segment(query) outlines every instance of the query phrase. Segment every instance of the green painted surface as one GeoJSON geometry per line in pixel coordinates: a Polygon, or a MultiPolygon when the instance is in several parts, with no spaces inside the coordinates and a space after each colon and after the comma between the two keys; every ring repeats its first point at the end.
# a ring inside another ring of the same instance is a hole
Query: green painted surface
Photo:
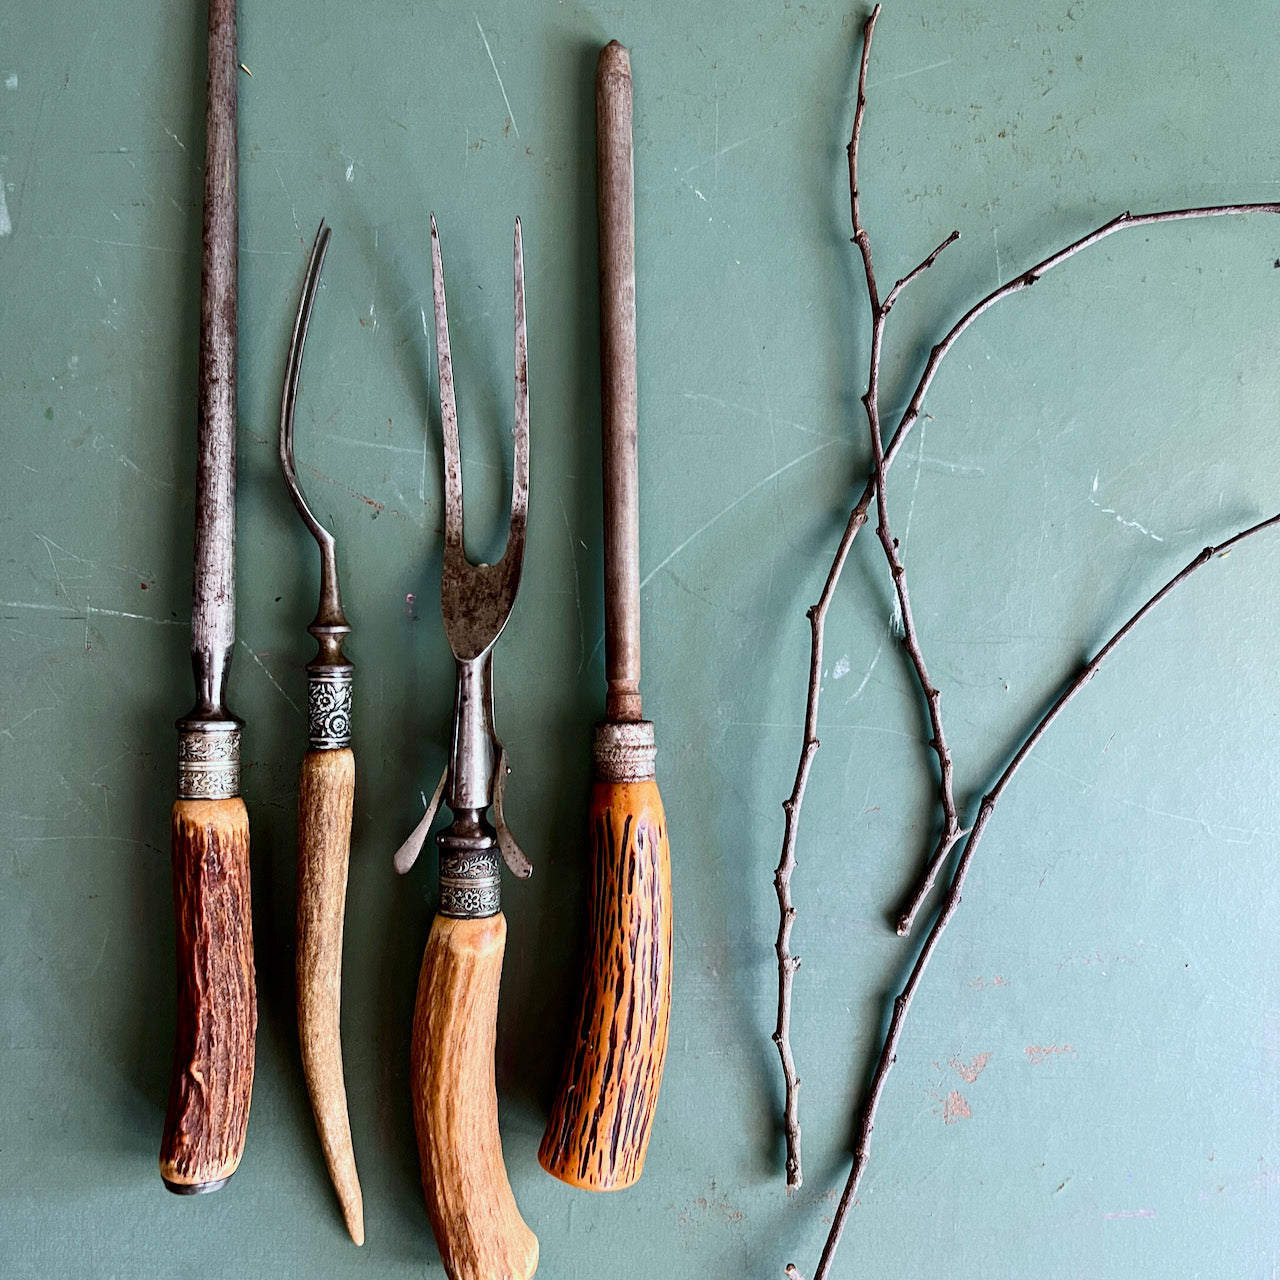
{"type": "MultiPolygon", "coordinates": [[[[779,1274],[792,1257],[810,1275],[846,1162],[853,1099],[912,951],[886,925],[923,854],[933,815],[919,711],[889,627],[886,576],[872,537],[860,539],[831,615],[823,721],[801,845],[795,1047],[805,1082],[806,1186],[789,1202],[781,1190],[771,877],[800,736],[807,623],[867,451],[860,413],[869,325],[848,232],[844,156],[859,16],[829,5],[243,4],[239,635],[232,703],[245,717],[261,1023],[248,1151],[229,1189],[189,1203],[165,1195],[155,1171],[173,1024],[167,817],[174,789],[175,717],[186,709],[204,20],[185,6],[16,2],[0,18],[0,411],[3,423],[0,728],[0,1272],[26,1276],[416,1275],[439,1267],[420,1197],[407,1091],[408,1021],[433,895],[427,867],[398,883],[389,861],[441,767],[453,691],[438,611],[440,489],[426,215],[437,212],[447,264],[474,550],[498,544],[509,463],[511,219],[525,219],[534,438],[531,525],[523,593],[497,656],[498,714],[514,763],[508,813],[539,871],[504,894],[510,928],[497,1065],[508,1166],[549,1277],[779,1274]],[[675,864],[677,989],[668,1073],[646,1174],[634,1191],[596,1199],[553,1182],[534,1161],[576,983],[590,725],[602,702],[592,77],[596,48],[615,35],[632,47],[636,79],[646,708],[657,724],[675,864]],[[273,440],[287,334],[312,230],[324,215],[335,233],[304,372],[298,434],[307,490],[337,531],[358,681],[359,780],[343,997],[346,1062],[370,1242],[354,1251],[330,1195],[300,1076],[292,1008],[293,814],[317,565],[276,473],[273,440]]],[[[1275,944],[1280,546],[1272,539],[1208,568],[1142,630],[1046,740],[1002,806],[911,1018],[838,1275],[1271,1277],[1280,1263],[1280,1013],[1275,944]]],[[[1257,217],[1119,236],[980,321],[949,357],[891,485],[921,629],[937,675],[964,795],[978,795],[1064,674],[1196,549],[1276,507],[1280,225],[1257,217]]],[[[1266,3],[892,2],[880,22],[865,145],[865,202],[883,280],[895,279],[955,226],[965,235],[894,313],[885,400],[903,398],[929,344],[979,294],[1117,211],[1275,196],[1280,168],[1274,106],[1280,32],[1266,3]]]]}

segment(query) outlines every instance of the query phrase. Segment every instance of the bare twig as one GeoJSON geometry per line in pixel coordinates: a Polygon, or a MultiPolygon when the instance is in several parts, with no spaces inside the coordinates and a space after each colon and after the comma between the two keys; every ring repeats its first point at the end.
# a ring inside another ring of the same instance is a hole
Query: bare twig
{"type": "MultiPolygon", "coordinates": [[[[872,35],[881,6],[876,5],[865,25],[854,126],[848,149],[853,240],[862,254],[872,312],[873,336],[868,393],[864,398],[877,461],[875,469],[849,519],[818,604],[808,610],[811,627],[811,660],[804,743],[791,797],[784,803],[785,825],[782,856],[774,877],[780,910],[780,926],[776,945],[779,973],[778,1019],[773,1039],[780,1053],[785,1085],[784,1124],[787,1151],[786,1176],[789,1193],[802,1184],[801,1135],[798,1112],[799,1080],[790,1043],[790,1017],[794,975],[800,963],[789,947],[795,911],[790,894],[790,880],[794,869],[798,816],[813,759],[820,744],[815,732],[820,695],[822,650],[826,614],[854,538],[867,519],[871,501],[882,485],[886,463],[879,423],[878,377],[884,324],[893,305],[909,283],[933,265],[941,253],[960,236],[956,230],[906,276],[897,281],[882,303],[879,299],[869,238],[861,219],[857,179],[857,156],[866,102],[866,78],[872,35]]],[[[934,745],[941,763],[943,808],[951,814],[951,823],[944,835],[948,851],[958,835],[951,781],[951,760],[942,729],[935,689],[929,703],[934,745]]],[[[932,689],[918,643],[904,579],[895,576],[904,627],[904,642],[925,688],[932,689]]],[[[880,503],[880,530],[887,529],[884,507],[880,503]]]]}
{"type": "MultiPolygon", "coordinates": [[[[1280,213],[1280,203],[1252,203],[1167,210],[1135,215],[1126,211],[1051,255],[986,296],[960,318],[940,343],[933,348],[916,389],[891,440],[889,458],[920,416],[925,395],[943,358],[962,334],[980,315],[1000,301],[1031,286],[1050,270],[1121,230],[1184,220],[1248,213],[1280,213]]],[[[918,913],[931,890],[953,847],[940,840],[919,883],[899,918],[897,931],[900,936],[908,936],[918,913]]]]}
{"type": "Polygon", "coordinates": [[[912,612],[904,562],[898,541],[891,532],[887,498],[885,453],[881,428],[879,382],[884,329],[892,306],[904,288],[933,264],[942,251],[959,237],[954,231],[915,269],[895,284],[881,305],[876,302],[879,294],[875,276],[869,236],[861,218],[858,182],[858,159],[866,104],[865,83],[874,26],[880,7],[876,7],[866,22],[853,130],[847,147],[854,240],[861,253],[872,312],[872,335],[868,387],[863,399],[871,439],[873,459],[872,479],[877,494],[877,535],[888,562],[902,623],[902,642],[926,702],[932,735],[928,743],[937,755],[939,767],[939,797],[944,821],[931,862],[941,864],[962,835],[954,794],[953,764],[941,717],[940,692],[930,678],[912,612]]]}
{"type": "MultiPolygon", "coordinates": [[[[820,745],[817,733],[826,616],[852,546],[896,456],[921,415],[924,399],[943,359],[966,330],[996,303],[1028,288],[1050,270],[1118,231],[1180,220],[1262,212],[1280,213],[1280,203],[1250,203],[1168,210],[1136,215],[1125,212],[1056,252],[985,296],[964,313],[931,351],[914,392],[886,446],[877,450],[874,437],[879,434],[878,373],[885,318],[905,287],[926,271],[960,234],[954,231],[880,300],[874,274],[869,236],[862,222],[856,160],[866,102],[866,72],[878,5],[865,23],[853,136],[849,145],[851,211],[855,242],[863,259],[873,317],[872,381],[863,403],[874,413],[872,470],[848,520],[817,603],[808,610],[811,632],[809,679],[801,750],[792,791],[783,805],[785,818],[780,859],[773,878],[781,915],[776,943],[779,979],[777,1023],[773,1038],[780,1054],[785,1090],[786,1179],[789,1192],[802,1184],[798,1097],[800,1084],[790,1043],[790,1016],[794,979],[800,961],[789,948],[796,913],[789,885],[795,868],[801,808],[813,762],[820,745]]],[[[939,756],[943,825],[921,882],[898,921],[898,933],[907,935],[939,872],[964,834],[955,815],[949,754],[941,729],[938,695],[928,675],[908,605],[900,552],[889,531],[883,507],[878,507],[881,542],[889,557],[904,622],[904,643],[928,707],[933,735],[930,745],[939,756]]]]}
{"type": "Polygon", "coordinates": [[[1280,524],[1280,512],[1215,546],[1206,547],[1132,615],[1067,686],[1021,746],[990,791],[982,798],[975,823],[965,842],[942,907],[928,935],[902,992],[895,999],[889,1028],[859,1116],[852,1168],[836,1211],[814,1280],[826,1279],[868,1159],[875,1116],[889,1073],[896,1060],[903,1024],[924,973],[945,928],[959,906],[964,882],[973,858],[996,805],[1023,763],[1064,709],[1092,679],[1116,647],[1159,603],[1198,569],[1254,535],[1280,524]]]}
{"type": "Polygon", "coordinates": [[[802,1186],[801,1133],[798,1112],[799,1081],[790,1044],[790,1021],[793,981],[801,960],[790,952],[790,938],[796,912],[790,894],[790,879],[796,865],[795,852],[799,815],[813,759],[820,746],[816,731],[820,691],[825,617],[855,536],[865,522],[874,490],[870,483],[851,514],[818,603],[808,610],[811,632],[810,672],[803,745],[792,793],[784,803],[785,824],[781,858],[773,878],[781,915],[776,944],[779,978],[777,1025],[772,1038],[780,1053],[785,1085],[784,1123],[786,1142],[786,1181],[788,1193],[802,1186]]]}

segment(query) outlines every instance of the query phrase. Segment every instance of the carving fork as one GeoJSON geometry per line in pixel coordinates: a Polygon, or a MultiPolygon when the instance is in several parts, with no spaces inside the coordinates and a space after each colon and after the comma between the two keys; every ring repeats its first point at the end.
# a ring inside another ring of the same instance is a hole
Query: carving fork
{"type": "Polygon", "coordinates": [[[521,227],[517,218],[514,235],[515,405],[513,485],[508,538],[503,555],[495,566],[468,562],[464,545],[462,477],[454,387],[439,240],[434,215],[431,220],[434,302],[444,453],[445,540],[441,589],[444,626],[456,663],[456,690],[450,759],[422,821],[394,857],[396,869],[403,874],[418,856],[442,796],[454,815],[451,825],[437,836],[440,853],[440,907],[432,925],[419,978],[412,1037],[413,1105],[427,1207],[445,1271],[452,1280],[528,1280],[538,1265],[538,1242],[516,1207],[503,1161],[497,1115],[494,1060],[498,995],[507,924],[500,910],[500,855],[517,876],[527,877],[533,869],[507,828],[501,802],[508,761],[493,724],[492,652],[512,610],[521,574],[526,536],[529,466],[527,350],[521,227]]]}

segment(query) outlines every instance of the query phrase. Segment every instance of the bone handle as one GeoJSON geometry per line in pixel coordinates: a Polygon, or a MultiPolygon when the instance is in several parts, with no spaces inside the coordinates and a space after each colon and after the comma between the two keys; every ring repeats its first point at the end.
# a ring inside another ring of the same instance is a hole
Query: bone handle
{"type": "Polygon", "coordinates": [[[178,800],[172,810],[172,852],[178,992],[175,1046],[170,1092],[159,1159],[161,1175],[169,1189],[184,1195],[216,1190],[235,1172],[243,1152],[253,1081],[256,1000],[250,904],[248,813],[242,800],[237,797],[217,800],[178,800]]]}
{"type": "Polygon", "coordinates": [[[325,1158],[349,1234],[357,1246],[364,1243],[363,1202],[354,1159],[344,1080],[340,1031],[341,963],[355,776],[354,754],[348,749],[307,751],[301,768],[298,828],[298,888],[296,974],[298,1026],[304,1073],[325,1158]]]}
{"type": "Polygon", "coordinates": [[[501,913],[476,920],[435,916],[420,972],[412,1039],[413,1106],[427,1206],[444,1268],[450,1280],[528,1280],[537,1268],[539,1242],[520,1216],[505,1170],[498,1127],[494,1061],[498,993],[507,931],[501,913]]]}
{"type": "Polygon", "coordinates": [[[591,802],[591,882],[586,951],[576,1025],[567,1051],[565,1071],[539,1151],[539,1161],[548,1172],[572,1185],[595,1191],[620,1190],[632,1185],[642,1174],[667,1050],[672,973],[672,926],[669,853],[665,819],[656,781],[634,782],[595,782],[591,802]]]}

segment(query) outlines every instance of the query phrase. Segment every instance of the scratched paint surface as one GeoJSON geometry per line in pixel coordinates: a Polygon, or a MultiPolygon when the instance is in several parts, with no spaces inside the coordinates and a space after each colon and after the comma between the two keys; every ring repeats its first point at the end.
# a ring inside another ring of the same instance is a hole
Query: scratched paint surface
{"type": "MultiPolygon", "coordinates": [[[[844,161],[858,20],[832,5],[475,5],[243,4],[239,624],[232,703],[245,717],[261,1022],[248,1154],[227,1191],[189,1203],[165,1196],[155,1170],[173,1024],[167,820],[187,677],[203,67],[200,28],[180,6],[14,2],[0,16],[0,601],[0,1270],[6,1275],[416,1275],[439,1267],[421,1203],[406,1084],[413,987],[431,912],[431,867],[398,883],[389,862],[444,760],[452,672],[438,617],[440,487],[426,215],[438,215],[448,275],[473,554],[497,549],[509,474],[511,218],[524,217],[533,415],[531,522],[524,585],[497,659],[498,715],[514,763],[507,812],[538,873],[504,894],[510,929],[497,1065],[510,1178],[550,1276],[777,1275],[792,1257],[810,1274],[846,1167],[853,1098],[912,952],[887,927],[932,833],[927,759],[873,538],[860,540],[831,614],[821,737],[799,850],[795,1048],[804,1082],[806,1185],[789,1203],[780,1188],[771,875],[797,751],[812,604],[867,455],[859,413],[869,325],[848,238],[844,161]],[[596,47],[615,35],[635,51],[645,678],[674,850],[677,985],[664,1094],[644,1180],[616,1198],[570,1192],[535,1161],[577,980],[590,725],[602,702],[592,77],[596,47]],[[273,442],[286,337],[311,235],[323,215],[335,228],[303,377],[297,444],[307,493],[337,532],[357,676],[358,789],[345,973],[345,1056],[370,1243],[354,1255],[329,1192],[297,1062],[292,1006],[293,820],[316,560],[277,475],[273,442]]],[[[1275,942],[1280,549],[1272,540],[1206,569],[1135,637],[1047,739],[1003,804],[911,1018],[839,1275],[1272,1277],[1280,1266],[1280,1012],[1275,942]]],[[[978,796],[1066,672],[1196,549],[1279,505],[1280,227],[1254,218],[1119,236],[981,320],[950,355],[891,484],[921,631],[939,681],[962,794],[978,796]]],[[[1280,174],[1273,101],[1280,33],[1266,4],[992,0],[981,6],[892,0],[879,27],[865,146],[864,196],[882,281],[897,278],[955,226],[964,237],[898,306],[886,359],[887,403],[903,397],[940,325],[999,282],[1118,211],[1275,196],[1280,174]]]]}

